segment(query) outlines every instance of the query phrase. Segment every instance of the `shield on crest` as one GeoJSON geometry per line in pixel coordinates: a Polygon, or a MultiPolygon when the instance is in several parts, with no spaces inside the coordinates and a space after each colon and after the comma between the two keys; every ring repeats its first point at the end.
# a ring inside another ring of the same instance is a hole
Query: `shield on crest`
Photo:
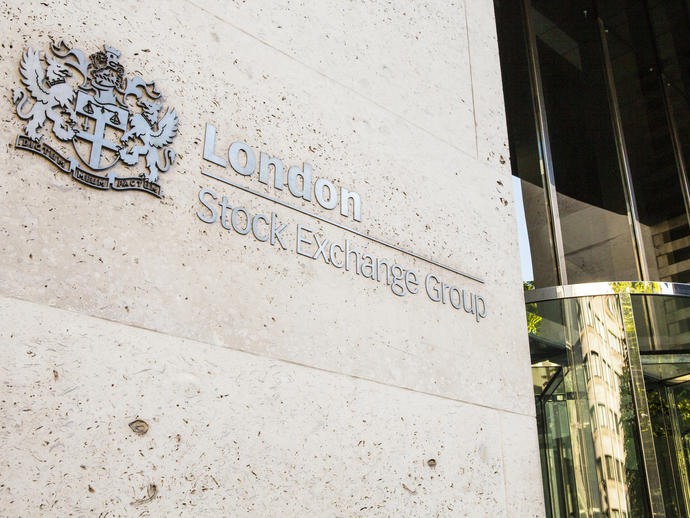
{"type": "Polygon", "coordinates": [[[80,159],[93,170],[105,170],[116,164],[119,159],[120,139],[126,130],[129,116],[128,111],[114,104],[101,104],[92,96],[80,90],[77,95],[75,111],[80,118],[78,131],[72,141],[75,150],[80,159]]]}

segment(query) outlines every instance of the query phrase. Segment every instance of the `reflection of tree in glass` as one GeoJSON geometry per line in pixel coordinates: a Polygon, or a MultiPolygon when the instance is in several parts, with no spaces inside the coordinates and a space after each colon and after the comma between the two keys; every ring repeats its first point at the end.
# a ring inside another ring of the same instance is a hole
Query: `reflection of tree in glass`
{"type": "Polygon", "coordinates": [[[635,281],[623,281],[621,282],[611,282],[610,285],[614,293],[623,293],[627,292],[640,293],[646,293],[653,294],[659,291],[658,287],[655,282],[635,281]]]}
{"type": "MultiPolygon", "coordinates": [[[[665,495],[664,500],[666,516],[672,518],[683,516],[675,497],[672,492],[667,496],[666,489],[673,486],[673,472],[671,466],[673,452],[664,446],[674,443],[668,439],[674,434],[671,424],[673,420],[673,410],[666,389],[660,384],[655,386],[650,383],[647,390],[647,395],[653,434],[655,438],[657,459],[659,463],[661,480],[665,495]]],[[[675,408],[681,433],[690,423],[690,405],[681,386],[673,389],[676,400],[675,408]]]]}
{"type": "Polygon", "coordinates": [[[686,382],[679,389],[676,393],[676,402],[678,413],[683,416],[679,418],[681,442],[686,463],[690,468],[690,383],[686,382]]]}
{"type": "MultiPolygon", "coordinates": [[[[542,319],[542,317],[536,314],[537,308],[537,303],[530,303],[526,304],[526,308],[527,324],[528,333],[533,334],[538,334],[542,319]]],[[[534,281],[530,281],[526,282],[523,282],[523,290],[535,290],[534,281]]]]}
{"type": "Polygon", "coordinates": [[[624,461],[626,476],[625,476],[630,508],[629,517],[641,517],[646,516],[646,496],[644,488],[644,477],[642,471],[642,464],[636,439],[637,422],[632,394],[630,371],[627,361],[624,361],[619,386],[620,393],[621,425],[623,433],[625,457],[624,461]]]}
{"type": "Polygon", "coordinates": [[[668,401],[661,397],[661,395],[658,390],[649,391],[648,389],[647,395],[653,434],[656,437],[663,437],[667,435],[664,416],[669,414],[669,408],[668,401]]]}
{"type": "Polygon", "coordinates": [[[690,431],[690,387],[685,384],[676,392],[676,405],[680,423],[680,429],[683,434],[690,431]]]}
{"type": "MultiPolygon", "coordinates": [[[[661,393],[661,389],[647,392],[650,415],[652,422],[653,433],[655,437],[665,437],[673,433],[666,425],[664,416],[670,416],[670,406],[668,401],[661,393]]],[[[675,390],[676,404],[676,411],[678,418],[681,433],[690,429],[690,391],[684,387],[679,387],[675,390]]]]}
{"type": "Polygon", "coordinates": [[[656,390],[647,390],[647,405],[649,405],[649,416],[652,421],[652,433],[654,433],[654,437],[666,437],[666,425],[664,421],[664,416],[668,414],[668,401],[662,397],[658,389],[656,390]]]}

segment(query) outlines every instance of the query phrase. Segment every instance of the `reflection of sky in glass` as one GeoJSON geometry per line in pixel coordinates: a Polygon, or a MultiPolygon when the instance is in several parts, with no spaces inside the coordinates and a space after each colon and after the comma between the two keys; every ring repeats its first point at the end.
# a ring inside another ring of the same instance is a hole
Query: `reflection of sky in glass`
{"type": "Polygon", "coordinates": [[[521,266],[523,281],[530,281],[534,280],[534,276],[532,268],[532,261],[531,256],[525,216],[525,212],[522,195],[522,191],[519,177],[512,176],[513,191],[515,203],[515,208],[517,223],[518,237],[520,254],[521,266]]]}

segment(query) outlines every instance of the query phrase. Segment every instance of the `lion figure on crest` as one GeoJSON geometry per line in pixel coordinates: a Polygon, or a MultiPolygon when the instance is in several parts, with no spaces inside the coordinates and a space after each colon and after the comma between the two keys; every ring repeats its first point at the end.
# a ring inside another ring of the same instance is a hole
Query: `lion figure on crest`
{"type": "Polygon", "coordinates": [[[159,172],[166,172],[174,162],[176,155],[172,148],[163,148],[163,161],[160,157],[158,150],[171,144],[177,134],[178,118],[175,109],[168,109],[162,118],[158,120],[159,113],[162,107],[160,103],[141,100],[136,103],[142,109],[142,113],[132,116],[130,120],[131,128],[121,138],[121,142],[126,145],[132,138],[139,138],[144,145],[136,145],[128,149],[124,147],[119,150],[120,157],[127,165],[135,165],[142,154],[146,156],[146,166],[149,171],[145,179],[155,183],[159,177],[159,172]]]}
{"type": "Polygon", "coordinates": [[[53,131],[58,138],[64,141],[70,141],[75,135],[73,127],[78,123],[73,107],[75,92],[67,82],[65,78],[72,75],[65,65],[52,56],[46,55],[44,59],[47,67],[44,71],[40,53],[29,47],[23,55],[20,64],[20,71],[22,78],[22,83],[27,89],[15,88],[13,94],[13,102],[16,107],[17,114],[21,119],[29,121],[25,128],[25,133],[31,140],[38,141],[43,136],[38,132],[44,125],[49,118],[53,125],[53,131]],[[25,106],[30,96],[36,101],[29,111],[25,113],[25,106]],[[69,121],[64,120],[61,111],[69,115],[69,121]]]}

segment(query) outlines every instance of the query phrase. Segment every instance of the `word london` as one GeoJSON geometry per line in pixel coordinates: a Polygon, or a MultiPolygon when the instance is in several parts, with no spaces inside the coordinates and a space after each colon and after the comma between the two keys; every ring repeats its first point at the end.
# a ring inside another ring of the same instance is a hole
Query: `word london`
{"type": "MultiPolygon", "coordinates": [[[[348,218],[350,214],[349,208],[351,200],[353,209],[353,219],[361,222],[361,199],[358,193],[350,191],[346,188],[342,187],[338,190],[333,183],[326,179],[318,178],[312,187],[312,166],[305,162],[302,168],[295,166],[289,168],[287,176],[287,185],[290,193],[294,196],[312,202],[312,194],[320,206],[328,210],[333,210],[340,204],[340,214],[348,218]]],[[[207,123],[205,133],[203,159],[225,168],[228,162],[237,173],[243,176],[251,176],[256,171],[257,161],[256,156],[251,147],[242,142],[235,142],[230,145],[227,152],[228,160],[215,154],[216,127],[207,123]]],[[[261,151],[259,165],[259,182],[269,185],[269,174],[272,169],[274,177],[274,188],[283,191],[286,182],[283,162],[278,158],[272,157],[261,151]]]]}

